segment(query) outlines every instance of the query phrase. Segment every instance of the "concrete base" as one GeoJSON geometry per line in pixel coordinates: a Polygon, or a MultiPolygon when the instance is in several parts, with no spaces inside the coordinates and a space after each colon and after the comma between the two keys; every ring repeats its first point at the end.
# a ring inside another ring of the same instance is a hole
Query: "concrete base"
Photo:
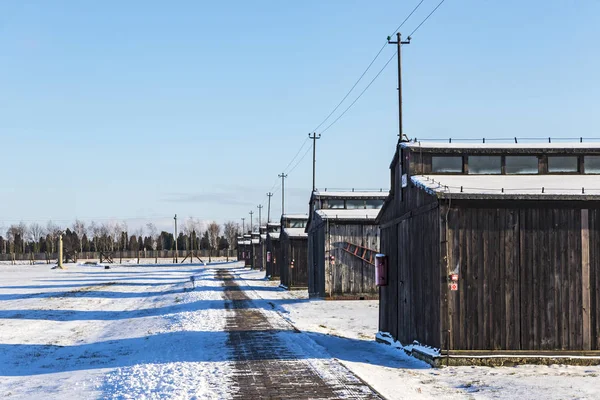
{"type": "MultiPolygon", "coordinates": [[[[438,355],[434,355],[429,352],[423,351],[418,348],[413,348],[409,350],[406,348],[398,348],[407,354],[425,362],[435,368],[439,368],[445,366],[469,366],[512,367],[516,365],[528,364],[543,365],[562,365],[591,366],[600,365],[600,351],[519,351],[515,350],[505,351],[500,350],[494,351],[479,351],[457,350],[448,352],[443,351],[438,355]]],[[[377,335],[375,341],[389,345],[392,345],[391,337],[387,336],[383,338],[377,335]]]]}

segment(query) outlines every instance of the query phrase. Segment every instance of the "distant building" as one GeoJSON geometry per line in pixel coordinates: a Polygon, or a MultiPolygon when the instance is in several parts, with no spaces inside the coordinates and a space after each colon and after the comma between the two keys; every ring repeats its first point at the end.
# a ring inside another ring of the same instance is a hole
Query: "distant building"
{"type": "Polygon", "coordinates": [[[308,215],[304,214],[294,215],[282,215],[281,222],[281,231],[280,238],[281,246],[280,269],[281,284],[288,289],[308,288],[308,236],[305,230],[308,219],[308,215]]]}
{"type": "Polygon", "coordinates": [[[379,228],[374,221],[388,193],[383,191],[351,191],[341,192],[313,191],[310,201],[310,212],[306,230],[308,234],[308,278],[309,296],[314,297],[343,298],[370,298],[379,296],[375,281],[374,256],[379,246],[379,228]]]}
{"type": "Polygon", "coordinates": [[[381,287],[379,328],[404,344],[418,342],[452,352],[480,350],[530,351],[535,350],[600,350],[600,176],[600,144],[490,144],[408,143],[399,144],[391,166],[391,193],[378,218],[381,229],[381,251],[388,259],[388,285],[381,287]]]}

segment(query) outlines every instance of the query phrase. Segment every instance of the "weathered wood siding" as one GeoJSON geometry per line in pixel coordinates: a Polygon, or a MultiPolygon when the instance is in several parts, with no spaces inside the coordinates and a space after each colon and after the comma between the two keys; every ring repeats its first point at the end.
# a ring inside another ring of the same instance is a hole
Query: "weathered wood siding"
{"type": "Polygon", "coordinates": [[[375,271],[374,266],[343,250],[346,243],[367,247],[376,251],[379,247],[379,228],[375,224],[358,222],[343,224],[324,221],[317,215],[310,230],[307,244],[308,248],[308,280],[309,294],[314,297],[350,297],[354,298],[378,296],[378,290],[375,284],[375,271]],[[330,263],[330,255],[335,257],[334,263],[330,263]]]}
{"type": "Polygon", "coordinates": [[[270,276],[272,280],[273,279],[279,280],[280,276],[280,265],[279,263],[281,250],[280,241],[279,239],[273,240],[271,236],[267,236],[266,245],[266,251],[271,253],[271,260],[266,262],[266,276],[270,276]]]}
{"type": "Polygon", "coordinates": [[[282,267],[281,272],[281,284],[289,288],[304,288],[308,287],[308,238],[291,238],[282,232],[281,241],[282,267]],[[292,260],[294,260],[293,268],[291,268],[292,260]]]}
{"type": "MultiPolygon", "coordinates": [[[[448,220],[449,270],[459,267],[459,291],[450,292],[445,284],[442,288],[443,296],[449,298],[448,307],[442,307],[450,330],[450,345],[451,349],[478,350],[598,350],[598,322],[600,310],[598,306],[598,277],[599,265],[597,256],[600,245],[598,233],[598,209],[591,210],[565,207],[541,208],[545,204],[537,202],[509,208],[480,208],[470,204],[464,207],[458,203],[450,209],[448,220]]],[[[504,202],[508,206],[515,202],[504,202]]]]}
{"type": "Polygon", "coordinates": [[[325,271],[324,267],[326,255],[325,254],[325,227],[321,219],[319,222],[314,224],[308,237],[308,288],[310,297],[326,297],[325,286],[325,271]]]}
{"type": "Polygon", "coordinates": [[[440,217],[436,198],[410,184],[410,175],[419,172],[422,167],[420,154],[401,150],[398,154],[399,160],[393,164],[392,179],[393,190],[387,205],[380,215],[381,240],[380,251],[388,257],[388,285],[379,289],[380,295],[379,327],[380,331],[388,332],[402,343],[412,343],[415,339],[436,347],[441,347],[440,288],[442,279],[440,267],[440,217]],[[407,187],[401,188],[402,172],[407,173],[407,187]]]}
{"type": "Polygon", "coordinates": [[[255,259],[255,263],[253,266],[254,269],[258,269],[262,270],[264,267],[264,243],[259,243],[261,244],[255,245],[254,255],[255,259]]]}
{"type": "Polygon", "coordinates": [[[595,350],[600,350],[600,209],[589,209],[589,232],[590,244],[589,248],[590,252],[590,284],[591,288],[590,293],[590,309],[591,317],[590,321],[591,329],[591,347],[595,350]]]}
{"type": "Polygon", "coordinates": [[[343,250],[347,242],[375,250],[379,249],[379,227],[369,224],[352,223],[348,224],[330,223],[325,245],[327,253],[335,257],[335,263],[325,262],[325,270],[326,292],[333,297],[344,296],[367,296],[372,297],[378,295],[378,290],[375,284],[375,266],[343,250]]]}

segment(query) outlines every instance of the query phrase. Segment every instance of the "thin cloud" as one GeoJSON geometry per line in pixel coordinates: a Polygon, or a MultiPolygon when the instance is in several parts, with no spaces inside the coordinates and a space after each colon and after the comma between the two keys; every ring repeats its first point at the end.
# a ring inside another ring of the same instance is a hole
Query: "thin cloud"
{"type": "Polygon", "coordinates": [[[166,195],[162,201],[178,203],[200,203],[207,204],[236,205],[241,205],[245,206],[249,205],[253,205],[253,203],[249,201],[241,199],[240,194],[224,193],[174,193],[166,195]]]}

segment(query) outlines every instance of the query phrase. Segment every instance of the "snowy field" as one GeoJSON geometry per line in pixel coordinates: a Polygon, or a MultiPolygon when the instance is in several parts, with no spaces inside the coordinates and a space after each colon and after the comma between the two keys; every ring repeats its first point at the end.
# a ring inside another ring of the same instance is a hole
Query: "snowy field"
{"type": "Polygon", "coordinates": [[[0,265],[0,398],[21,399],[66,399],[97,398],[106,399],[205,398],[224,399],[236,396],[233,350],[228,339],[222,281],[215,277],[220,269],[230,268],[242,289],[264,315],[274,320],[283,318],[304,333],[299,343],[310,343],[311,351],[319,349],[321,359],[337,360],[388,399],[445,398],[600,399],[600,367],[540,366],[522,366],[509,368],[457,367],[435,369],[388,346],[374,342],[378,311],[376,301],[308,301],[305,291],[289,292],[277,288],[276,283],[263,280],[264,273],[242,268],[235,264],[207,265],[150,265],[113,266],[109,271],[99,266],[68,265],[68,270],[51,270],[48,265],[0,265]],[[194,276],[196,289],[192,288],[190,276],[194,276]]]}

